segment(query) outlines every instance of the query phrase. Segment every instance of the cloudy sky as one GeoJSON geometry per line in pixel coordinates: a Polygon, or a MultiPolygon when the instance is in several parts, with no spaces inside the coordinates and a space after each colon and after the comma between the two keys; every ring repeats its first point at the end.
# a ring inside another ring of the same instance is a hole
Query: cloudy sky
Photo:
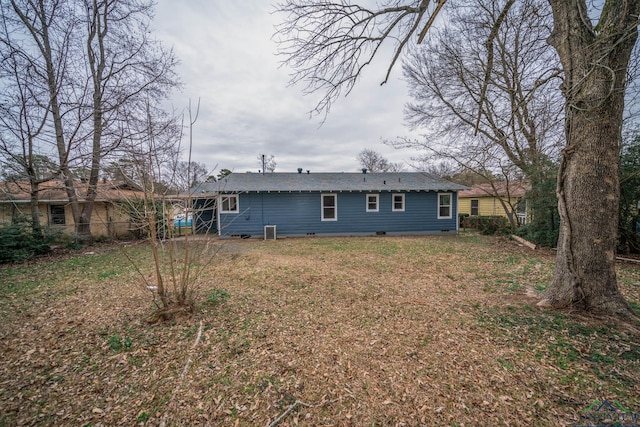
{"type": "Polygon", "coordinates": [[[177,110],[183,110],[191,100],[194,105],[200,97],[200,114],[194,130],[194,159],[210,168],[228,168],[235,172],[256,171],[261,168],[256,157],[262,153],[275,156],[278,172],[295,172],[298,167],[315,171],[358,171],[359,165],[355,156],[365,147],[379,152],[391,161],[409,164],[416,152],[412,150],[398,150],[385,146],[381,141],[411,134],[403,125],[403,105],[408,99],[406,84],[400,79],[401,69],[397,66],[389,83],[381,87],[387,58],[379,61],[376,68],[367,69],[364,76],[349,96],[335,103],[325,123],[320,127],[321,117],[309,117],[309,112],[316,104],[318,96],[303,96],[301,86],[288,87],[288,72],[278,67],[281,58],[275,55],[276,44],[271,40],[275,26],[282,18],[267,0],[192,0],[181,2],[173,0],[159,0],[154,21],[155,35],[175,51],[181,62],[178,71],[184,84],[183,89],[172,97],[171,104],[177,110]]]}

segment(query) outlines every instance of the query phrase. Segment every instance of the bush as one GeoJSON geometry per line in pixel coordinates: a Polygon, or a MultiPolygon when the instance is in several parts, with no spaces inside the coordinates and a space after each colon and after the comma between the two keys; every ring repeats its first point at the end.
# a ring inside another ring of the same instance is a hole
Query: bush
{"type": "Polygon", "coordinates": [[[162,213],[166,211],[166,207],[162,201],[152,201],[150,202],[141,201],[137,202],[132,202],[125,206],[125,208],[129,215],[133,225],[131,232],[134,238],[141,239],[150,237],[150,222],[145,213],[155,211],[155,233],[158,239],[163,240],[167,239],[170,235],[169,222],[169,218],[162,213]]]}
{"type": "Polygon", "coordinates": [[[478,229],[481,233],[485,235],[504,234],[510,232],[511,229],[507,218],[500,216],[467,216],[462,218],[465,227],[478,229]]]}
{"type": "Polygon", "coordinates": [[[470,215],[466,213],[458,213],[458,220],[459,226],[463,228],[468,227],[466,220],[466,219],[470,217],[470,215]]]}
{"type": "Polygon", "coordinates": [[[30,221],[23,219],[19,219],[11,224],[4,224],[0,226],[0,263],[23,262],[36,256],[50,252],[50,245],[52,240],[52,236],[45,234],[41,236],[33,232],[30,221]]]}
{"type": "Polygon", "coordinates": [[[515,231],[515,234],[538,245],[546,247],[556,247],[559,233],[559,227],[541,227],[539,222],[524,225],[515,231]]]}

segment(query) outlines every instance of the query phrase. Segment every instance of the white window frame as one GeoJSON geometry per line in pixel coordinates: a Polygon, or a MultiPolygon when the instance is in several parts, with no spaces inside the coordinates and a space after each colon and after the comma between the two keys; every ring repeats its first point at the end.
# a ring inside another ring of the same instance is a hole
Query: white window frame
{"type": "Polygon", "coordinates": [[[379,212],[379,194],[366,194],[366,200],[365,198],[366,206],[366,212],[379,212]],[[371,209],[369,205],[370,204],[370,200],[368,200],[372,197],[375,198],[375,208],[371,209]]]}
{"type": "Polygon", "coordinates": [[[392,211],[395,212],[404,212],[405,210],[405,194],[403,193],[393,193],[392,196],[392,211]],[[396,198],[398,195],[401,199],[402,207],[400,208],[396,208],[396,198]]]}
{"type": "Polygon", "coordinates": [[[239,213],[239,199],[238,195],[224,195],[220,196],[220,213],[239,213]],[[235,210],[225,210],[224,208],[224,204],[225,200],[232,200],[230,199],[235,199],[235,210]]]}
{"type": "Polygon", "coordinates": [[[337,221],[338,219],[338,211],[337,194],[335,193],[325,193],[321,194],[321,221],[337,221]],[[325,218],[325,207],[324,203],[325,199],[328,196],[333,197],[334,201],[334,206],[332,207],[334,210],[334,217],[332,218],[325,218]]]}
{"type": "Polygon", "coordinates": [[[451,219],[452,217],[453,205],[453,194],[451,193],[438,193],[437,198],[438,196],[437,217],[439,219],[451,219]],[[449,208],[449,215],[447,216],[442,216],[441,213],[441,208],[445,206],[449,208]],[[442,196],[449,196],[449,204],[446,205],[442,204],[442,196]]]}

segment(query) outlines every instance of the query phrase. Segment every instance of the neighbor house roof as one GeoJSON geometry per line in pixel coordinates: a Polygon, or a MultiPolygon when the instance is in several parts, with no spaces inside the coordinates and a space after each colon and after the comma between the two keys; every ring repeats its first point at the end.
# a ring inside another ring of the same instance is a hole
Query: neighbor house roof
{"type": "Polygon", "coordinates": [[[459,197],[463,198],[468,197],[493,197],[497,196],[506,197],[522,197],[530,188],[529,184],[519,181],[514,181],[510,182],[498,182],[491,184],[487,183],[474,185],[470,188],[459,192],[459,197]]]}
{"type": "Polygon", "coordinates": [[[268,173],[264,174],[254,173],[234,173],[216,182],[200,184],[192,189],[192,195],[226,193],[253,192],[289,192],[376,191],[460,191],[468,187],[441,179],[427,173],[413,172],[406,172],[402,173],[268,173]]]}
{"type": "MultiPolygon", "coordinates": [[[[100,182],[97,187],[97,194],[96,201],[116,201],[137,198],[141,198],[142,192],[132,188],[129,185],[110,182],[100,182]]],[[[30,199],[30,187],[28,182],[0,182],[0,203],[5,202],[28,202],[30,199]]],[[[67,202],[69,199],[63,183],[60,181],[56,180],[40,184],[38,198],[39,202],[67,202]]],[[[85,196],[87,192],[88,184],[80,182],[75,184],[76,191],[81,202],[85,200],[85,196]]]]}

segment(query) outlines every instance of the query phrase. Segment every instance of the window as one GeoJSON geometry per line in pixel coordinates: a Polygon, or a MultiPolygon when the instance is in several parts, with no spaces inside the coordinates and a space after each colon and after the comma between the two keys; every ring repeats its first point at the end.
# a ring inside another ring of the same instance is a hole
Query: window
{"type": "Polygon", "coordinates": [[[322,221],[337,221],[337,195],[333,194],[321,194],[322,210],[322,218],[321,216],[322,221]]]}
{"type": "Polygon", "coordinates": [[[527,223],[527,205],[526,200],[520,198],[517,200],[516,207],[516,214],[520,225],[523,225],[527,223]]]}
{"type": "Polygon", "coordinates": [[[238,204],[238,195],[229,195],[227,196],[221,196],[221,213],[239,213],[238,204]]]}
{"type": "Polygon", "coordinates": [[[470,213],[470,215],[474,216],[478,216],[479,214],[479,200],[477,199],[473,199],[469,202],[471,202],[470,213]]]}
{"type": "Polygon", "coordinates": [[[442,194],[438,194],[438,219],[446,219],[452,217],[452,195],[448,193],[444,193],[442,194]]]}
{"type": "Polygon", "coordinates": [[[404,211],[405,209],[405,195],[403,194],[393,194],[392,197],[392,211],[404,211]]]}
{"type": "Polygon", "coordinates": [[[366,212],[378,212],[379,210],[379,196],[376,194],[368,194],[366,197],[366,212]]]}
{"type": "Polygon", "coordinates": [[[64,205],[50,205],[50,216],[52,225],[65,225],[66,223],[65,213],[65,209],[64,205]]]}

